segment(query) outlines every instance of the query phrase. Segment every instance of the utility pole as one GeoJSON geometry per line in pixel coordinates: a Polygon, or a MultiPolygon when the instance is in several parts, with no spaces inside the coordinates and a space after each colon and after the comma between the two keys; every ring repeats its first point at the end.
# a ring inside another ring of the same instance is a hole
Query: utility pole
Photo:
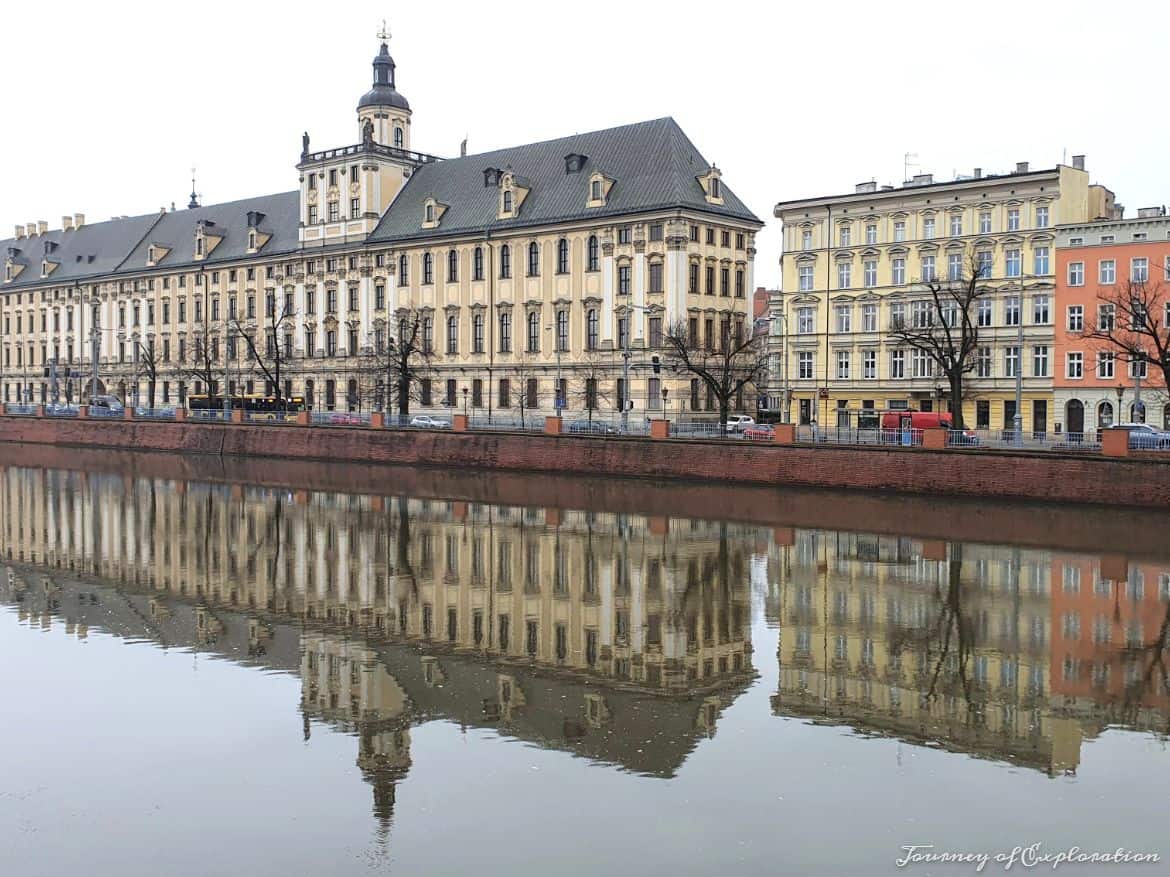
{"type": "Polygon", "coordinates": [[[631,311],[627,309],[624,319],[623,348],[623,390],[621,402],[622,406],[622,433],[628,433],[629,419],[629,410],[631,406],[630,379],[630,334],[632,326],[630,318],[631,311]]]}
{"type": "Polygon", "coordinates": [[[91,384],[91,399],[97,397],[98,393],[99,371],[99,355],[100,307],[94,311],[95,318],[92,322],[90,333],[92,377],[91,384]]]}

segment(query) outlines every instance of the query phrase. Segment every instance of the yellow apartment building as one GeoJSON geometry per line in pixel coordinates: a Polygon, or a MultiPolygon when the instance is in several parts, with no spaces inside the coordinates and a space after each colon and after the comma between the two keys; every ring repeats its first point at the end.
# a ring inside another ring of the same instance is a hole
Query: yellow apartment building
{"type": "Polygon", "coordinates": [[[989,175],[979,169],[948,182],[936,182],[930,174],[919,175],[898,187],[861,183],[850,193],[776,203],[774,215],[783,222],[782,291],[772,310],[772,366],[768,395],[771,407],[785,409],[785,390],[792,419],[834,427],[873,423],[867,412],[903,408],[930,410],[947,407],[945,377],[938,374],[928,356],[888,337],[898,319],[911,326],[919,313],[927,315],[924,280],[964,278],[975,264],[994,292],[978,303],[979,348],[966,387],[963,417],[969,428],[1010,428],[1015,414],[1017,373],[1022,369],[1023,429],[1040,432],[1054,429],[1053,399],[1056,242],[1055,226],[1113,215],[1113,193],[1091,182],[1082,156],[1075,156],[1071,164],[1037,171],[1020,162],[1010,174],[989,175]]]}

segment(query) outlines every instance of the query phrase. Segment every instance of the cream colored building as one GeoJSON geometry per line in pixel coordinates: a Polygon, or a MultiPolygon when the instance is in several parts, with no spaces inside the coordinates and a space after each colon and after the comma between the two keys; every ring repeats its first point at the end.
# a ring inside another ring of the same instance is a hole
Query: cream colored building
{"type": "Polygon", "coordinates": [[[0,247],[5,269],[0,288],[0,398],[10,403],[84,398],[96,363],[101,386],[129,401],[158,405],[183,404],[187,395],[207,391],[302,393],[316,410],[369,409],[386,403],[386,386],[375,355],[394,338],[403,315],[419,320],[434,362],[414,388],[416,410],[468,407],[478,413],[525,406],[550,411],[559,388],[570,417],[588,407],[610,414],[628,397],[640,414],[667,406],[674,412],[713,408],[695,381],[652,368],[664,332],[679,320],[707,340],[722,332],[749,331],[755,235],[761,225],[670,117],[445,161],[414,149],[411,106],[396,86],[395,65],[384,42],[373,64],[374,84],[358,103],[356,143],[315,151],[304,135],[294,191],[201,207],[194,192],[188,208],[90,224],[78,213],[50,232],[47,222],[21,224],[0,247]],[[239,338],[242,332],[282,351],[288,362],[279,388],[269,387],[239,338]],[[157,363],[154,400],[148,400],[149,358],[157,363]],[[211,352],[211,371],[197,368],[201,351],[211,352]]]}
{"type": "Polygon", "coordinates": [[[918,314],[928,315],[925,280],[968,276],[974,262],[994,291],[972,317],[978,324],[979,348],[965,387],[964,418],[967,427],[1010,428],[1015,414],[1016,372],[1022,368],[1023,429],[1044,432],[1054,428],[1053,404],[1056,226],[1112,215],[1114,195],[1104,187],[1091,184],[1081,155],[1070,165],[1035,171],[1022,162],[1011,173],[985,176],[980,169],[949,182],[936,182],[930,174],[919,175],[899,187],[860,183],[852,193],[779,202],[773,214],[783,222],[782,297],[772,314],[774,364],[768,394],[772,408],[782,408],[784,387],[778,376],[786,374],[794,420],[832,427],[864,424],[866,410],[946,408],[946,381],[926,355],[888,337],[895,319],[912,326],[918,314]]]}

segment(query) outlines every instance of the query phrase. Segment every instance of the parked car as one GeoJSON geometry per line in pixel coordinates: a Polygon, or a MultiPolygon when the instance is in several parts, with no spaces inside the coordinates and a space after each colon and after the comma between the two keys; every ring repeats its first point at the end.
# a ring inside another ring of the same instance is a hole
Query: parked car
{"type": "Polygon", "coordinates": [[[744,428],[755,424],[754,418],[748,415],[729,415],[725,427],[727,432],[742,432],[744,428]]]}
{"type": "Polygon", "coordinates": [[[579,434],[588,434],[611,435],[617,434],[618,430],[609,424],[599,421],[580,420],[570,421],[567,427],[567,432],[579,434]]]}
{"type": "Polygon", "coordinates": [[[744,440],[757,441],[771,441],[775,439],[775,430],[773,426],[765,424],[758,424],[744,428],[742,433],[744,440]]]}
{"type": "Polygon", "coordinates": [[[329,416],[329,423],[332,425],[362,425],[363,420],[354,414],[346,413],[335,413],[329,416]]]}
{"type": "Polygon", "coordinates": [[[1126,430],[1129,434],[1129,447],[1133,449],[1158,450],[1170,449],[1170,431],[1160,430],[1148,423],[1121,423],[1115,425],[1115,428],[1126,430]]]}
{"type": "Polygon", "coordinates": [[[116,396],[108,395],[98,395],[90,398],[87,403],[89,408],[94,409],[103,409],[112,412],[121,412],[125,409],[122,403],[116,396]]]}
{"type": "Polygon", "coordinates": [[[412,418],[410,422],[411,427],[438,429],[446,429],[450,428],[450,422],[442,418],[420,415],[412,418]]]}

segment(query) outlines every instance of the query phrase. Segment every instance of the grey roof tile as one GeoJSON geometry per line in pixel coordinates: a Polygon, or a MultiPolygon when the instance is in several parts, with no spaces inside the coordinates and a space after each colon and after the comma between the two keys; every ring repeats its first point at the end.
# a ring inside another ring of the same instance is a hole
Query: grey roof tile
{"type": "Polygon", "coordinates": [[[423,165],[417,169],[382,218],[370,239],[376,241],[438,237],[470,231],[498,231],[545,223],[612,216],[660,208],[688,207],[722,216],[763,224],[725,185],[723,206],[708,204],[698,179],[710,166],[674,120],[670,117],[423,165]],[[515,220],[496,220],[498,189],[484,186],[483,171],[488,168],[507,169],[529,181],[531,188],[515,220]],[[604,208],[586,208],[588,178],[596,170],[615,181],[604,208]],[[421,229],[424,202],[431,197],[448,206],[438,229],[421,229]],[[566,175],[564,157],[572,152],[588,157],[580,173],[566,175]]]}
{"type": "Polygon", "coordinates": [[[116,219],[84,225],[80,228],[67,231],[59,229],[22,239],[11,238],[0,242],[0,259],[7,258],[10,247],[21,251],[14,261],[26,267],[13,281],[4,284],[0,289],[7,290],[47,284],[65,284],[111,273],[116,270],[126,256],[150,231],[162,214],[154,214],[116,219]],[[48,258],[59,263],[49,278],[41,278],[41,261],[45,255],[47,242],[56,245],[48,258]]]}

